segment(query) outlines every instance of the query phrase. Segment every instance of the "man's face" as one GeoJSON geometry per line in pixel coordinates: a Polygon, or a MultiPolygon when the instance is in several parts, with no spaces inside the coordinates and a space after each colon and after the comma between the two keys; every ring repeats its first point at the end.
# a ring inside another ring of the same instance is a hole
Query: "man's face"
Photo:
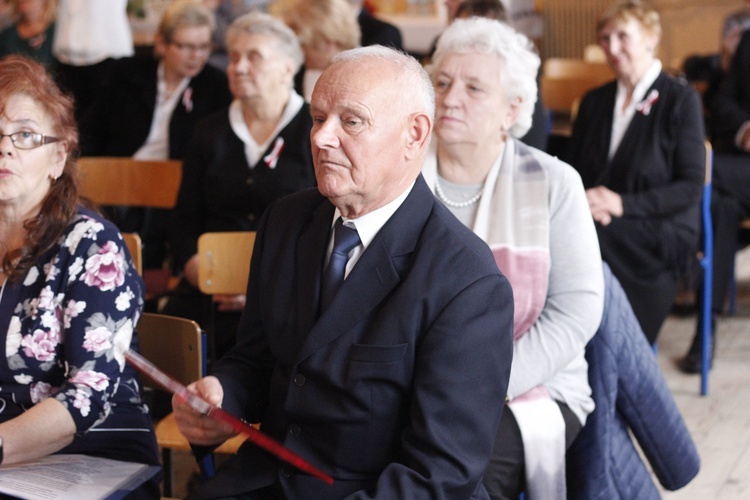
{"type": "Polygon", "coordinates": [[[311,132],[312,149],[315,171],[320,192],[327,197],[348,217],[360,216],[381,207],[394,199],[406,189],[416,177],[419,167],[407,166],[406,155],[410,117],[405,109],[404,100],[399,98],[397,71],[394,64],[383,60],[369,59],[336,63],[322,74],[315,87],[311,102],[313,125],[311,132]]]}

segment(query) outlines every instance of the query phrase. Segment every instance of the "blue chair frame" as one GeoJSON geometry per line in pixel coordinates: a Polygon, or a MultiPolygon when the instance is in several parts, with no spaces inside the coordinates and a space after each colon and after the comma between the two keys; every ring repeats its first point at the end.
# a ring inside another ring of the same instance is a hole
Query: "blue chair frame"
{"type": "Polygon", "coordinates": [[[700,263],[703,270],[703,284],[702,303],[697,306],[702,307],[701,336],[702,346],[701,353],[702,357],[701,368],[701,384],[700,393],[704,396],[708,394],[708,380],[710,365],[712,343],[711,338],[713,332],[711,327],[712,309],[713,252],[713,229],[711,215],[711,195],[712,183],[713,151],[710,141],[705,141],[706,168],[702,204],[702,219],[704,238],[702,253],[700,263]]]}

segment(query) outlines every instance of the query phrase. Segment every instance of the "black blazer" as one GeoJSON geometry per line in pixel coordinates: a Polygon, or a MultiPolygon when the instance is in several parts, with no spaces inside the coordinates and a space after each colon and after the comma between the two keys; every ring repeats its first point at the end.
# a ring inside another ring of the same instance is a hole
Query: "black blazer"
{"type": "Polygon", "coordinates": [[[705,172],[704,125],[700,100],[696,92],[684,81],[673,79],[662,72],[647,92],[647,97],[654,88],[660,95],[647,114],[636,111],[612,159],[608,161],[616,93],[616,82],[612,82],[587,93],[581,103],[568,150],[564,157],[581,175],[585,188],[602,185],[622,195],[623,220],[639,221],[643,230],[644,242],[662,262],[674,265],[673,259],[686,257],[696,248],[700,222],[699,206],[705,172]],[[661,241],[661,248],[655,248],[650,240],[661,241]]]}
{"type": "Polygon", "coordinates": [[[710,104],[713,146],[717,152],[737,152],[734,142],[735,137],[741,126],[750,119],[750,30],[746,30],[743,35],[733,59],[731,67],[710,104]]]}
{"type": "MultiPolygon", "coordinates": [[[[157,96],[157,73],[158,61],[151,57],[134,57],[117,60],[111,82],[102,98],[97,102],[89,118],[83,122],[86,128],[82,131],[82,155],[131,156],[145,143],[151,128],[157,96]]],[[[169,126],[169,159],[182,159],[197,122],[202,118],[228,105],[232,99],[225,74],[207,64],[200,73],[190,80],[172,115],[169,126]]]]}
{"type": "Polygon", "coordinates": [[[270,207],[260,224],[254,248],[246,307],[238,332],[238,344],[219,361],[213,372],[224,388],[224,408],[253,421],[261,421],[263,430],[334,477],[333,487],[279,463],[251,444],[244,444],[223,470],[201,486],[196,498],[230,496],[279,481],[287,499],[355,498],[488,498],[481,479],[490,455],[506,393],[512,355],[513,300],[510,285],[500,273],[487,245],[437,202],[421,176],[406,199],[365,250],[326,311],[318,315],[320,282],[335,207],[314,189],[286,197],[270,207]]]}
{"type": "Polygon", "coordinates": [[[399,28],[393,25],[379,19],[370,14],[367,10],[362,8],[358,17],[358,21],[361,31],[361,45],[365,46],[378,44],[395,48],[399,50],[403,50],[402,36],[399,28]]]}
{"type": "MultiPolygon", "coordinates": [[[[310,131],[312,124],[308,105],[304,104],[292,121],[276,136],[283,139],[284,144],[275,166],[271,168],[262,159],[251,169],[244,152],[244,145],[232,130],[228,116],[227,107],[201,121],[197,126],[194,138],[183,163],[183,176],[170,230],[171,246],[177,268],[181,269],[190,257],[197,252],[197,238],[207,231],[255,231],[265,209],[275,200],[288,194],[316,185],[311,152],[310,131]]],[[[273,150],[276,141],[272,141],[263,157],[273,150]]]]}

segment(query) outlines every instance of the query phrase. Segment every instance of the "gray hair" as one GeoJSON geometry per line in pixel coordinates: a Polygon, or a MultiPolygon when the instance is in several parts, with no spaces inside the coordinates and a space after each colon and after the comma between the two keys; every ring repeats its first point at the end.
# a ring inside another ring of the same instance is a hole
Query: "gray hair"
{"type": "Polygon", "coordinates": [[[268,14],[256,11],[252,11],[235,19],[228,28],[226,36],[226,45],[228,46],[241,34],[254,34],[269,35],[275,38],[282,53],[287,56],[293,61],[295,74],[304,62],[304,55],[297,37],[293,31],[280,20],[268,14]]]}
{"type": "Polygon", "coordinates": [[[510,101],[520,97],[521,101],[517,122],[509,129],[509,134],[515,137],[522,137],[531,128],[533,111],[537,96],[537,76],[540,65],[540,59],[529,39],[505,23],[491,19],[474,17],[469,19],[457,19],[441,34],[428,71],[434,76],[444,57],[451,53],[478,53],[498,56],[505,64],[501,65],[500,80],[510,101]]]}
{"type": "Polygon", "coordinates": [[[398,50],[380,45],[372,45],[348,50],[339,53],[333,57],[331,64],[368,59],[381,59],[392,63],[399,68],[398,77],[402,86],[400,94],[403,102],[419,108],[415,111],[421,112],[429,116],[431,121],[434,119],[435,103],[434,89],[430,78],[419,62],[414,58],[398,50]]]}

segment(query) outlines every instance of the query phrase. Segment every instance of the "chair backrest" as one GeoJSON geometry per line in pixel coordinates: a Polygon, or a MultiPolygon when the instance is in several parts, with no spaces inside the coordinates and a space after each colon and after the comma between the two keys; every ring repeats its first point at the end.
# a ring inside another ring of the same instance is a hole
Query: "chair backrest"
{"type": "MultiPolygon", "coordinates": [[[[198,324],[191,320],[154,313],[144,313],[137,326],[140,350],[141,354],[163,371],[184,385],[190,384],[203,376],[204,363],[201,330],[198,324]]],[[[144,384],[149,387],[151,382],[147,377],[143,377],[144,384]]]]}
{"type": "Polygon", "coordinates": [[[596,62],[588,62],[582,59],[556,58],[549,58],[543,62],[540,84],[542,97],[545,107],[554,112],[568,113],[575,99],[580,99],[586,92],[594,88],[614,79],[614,74],[606,63],[596,62]]]}
{"type": "Polygon", "coordinates": [[[209,232],[201,235],[198,240],[199,289],[205,294],[227,294],[232,295],[245,294],[249,275],[251,257],[255,240],[255,232],[209,232]]]}
{"type": "Polygon", "coordinates": [[[126,232],[122,234],[124,242],[130,252],[134,267],[140,275],[143,275],[142,264],[142,242],[140,236],[136,233],[126,232]]]}
{"type": "Polygon", "coordinates": [[[95,203],[101,205],[113,205],[161,208],[169,209],[175,206],[182,176],[182,162],[174,160],[146,161],[125,157],[81,157],[78,161],[81,172],[82,194],[95,203]]]}

